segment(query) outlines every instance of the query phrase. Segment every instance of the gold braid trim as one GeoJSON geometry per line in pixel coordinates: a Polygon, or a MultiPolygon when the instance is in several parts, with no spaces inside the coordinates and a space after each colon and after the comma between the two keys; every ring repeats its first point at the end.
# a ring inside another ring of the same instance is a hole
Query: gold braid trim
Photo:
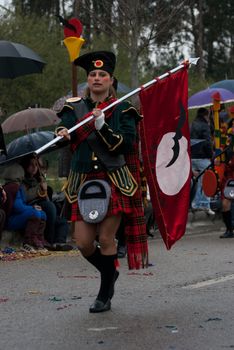
{"type": "Polygon", "coordinates": [[[109,148],[111,148],[111,146],[100,132],[99,129],[97,132],[104,142],[108,147],[109,148]]]}
{"type": "MultiPolygon", "coordinates": [[[[119,169],[107,173],[109,177],[112,182],[124,195],[129,196],[133,196],[138,189],[138,185],[128,168],[127,164],[119,169]]],[[[79,188],[86,180],[87,174],[73,173],[75,172],[70,171],[68,178],[64,185],[63,184],[62,190],[65,194],[66,197],[69,203],[73,203],[77,201],[79,188]]]]}
{"type": "MultiPolygon", "coordinates": [[[[64,104],[63,108],[66,107],[67,107],[72,110],[74,110],[74,106],[73,108],[72,106],[68,104],[64,104]]],[[[67,99],[67,102],[75,102],[73,101],[68,101],[67,99]]]]}
{"type": "Polygon", "coordinates": [[[106,139],[105,136],[102,135],[101,131],[97,130],[97,131],[99,135],[107,146],[108,146],[109,150],[109,151],[113,151],[114,150],[123,142],[123,138],[122,135],[115,134],[112,129],[108,127],[108,131],[113,135],[111,136],[119,140],[118,143],[112,146],[106,139]]]}
{"type": "Polygon", "coordinates": [[[121,168],[111,172],[107,172],[109,177],[113,183],[124,195],[129,196],[133,196],[137,190],[138,189],[138,185],[128,168],[126,164],[125,166],[121,167],[121,168]]]}
{"type": "Polygon", "coordinates": [[[69,203],[74,203],[78,198],[78,192],[79,188],[84,182],[87,176],[87,174],[73,173],[75,172],[70,171],[67,181],[66,181],[61,190],[63,191],[69,203]]]}
{"type": "Polygon", "coordinates": [[[132,106],[127,109],[122,111],[122,113],[125,113],[132,109],[132,110],[136,111],[137,115],[141,118],[139,119],[143,119],[143,116],[142,115],[138,113],[137,109],[132,106]]]}
{"type": "Polygon", "coordinates": [[[115,145],[109,149],[109,151],[113,151],[123,142],[123,138],[122,135],[119,135],[113,134],[113,136],[119,139],[119,142],[115,145]]]}

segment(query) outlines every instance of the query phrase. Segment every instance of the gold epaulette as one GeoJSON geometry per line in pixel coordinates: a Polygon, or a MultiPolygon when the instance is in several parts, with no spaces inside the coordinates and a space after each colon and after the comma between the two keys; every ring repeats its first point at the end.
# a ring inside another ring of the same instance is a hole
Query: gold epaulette
{"type": "Polygon", "coordinates": [[[74,107],[70,104],[68,103],[72,103],[79,102],[81,99],[81,97],[70,97],[72,98],[68,98],[65,103],[62,107],[57,113],[57,116],[60,117],[62,113],[65,109],[69,109],[74,110],[74,107]]]}
{"type": "Polygon", "coordinates": [[[69,98],[65,101],[67,102],[71,102],[72,103],[77,102],[81,100],[81,97],[72,97],[70,98],[69,98]]]}
{"type": "Polygon", "coordinates": [[[68,98],[61,109],[57,112],[57,117],[58,115],[59,119],[62,114],[63,111],[64,113],[64,110],[69,109],[67,110],[71,109],[73,112],[74,108],[70,103],[78,102],[82,99],[79,97],[71,97],[69,98],[68,98]]]}

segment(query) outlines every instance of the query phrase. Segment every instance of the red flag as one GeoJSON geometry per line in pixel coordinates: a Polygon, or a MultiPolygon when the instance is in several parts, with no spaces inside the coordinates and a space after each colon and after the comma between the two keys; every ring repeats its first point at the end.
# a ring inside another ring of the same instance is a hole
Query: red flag
{"type": "Polygon", "coordinates": [[[168,250],[175,242],[182,237],[185,232],[189,206],[191,175],[190,144],[187,103],[188,99],[188,81],[187,66],[179,71],[156,83],[150,87],[140,92],[140,97],[143,115],[144,116],[141,131],[142,155],[154,213],[160,232],[168,250]]]}

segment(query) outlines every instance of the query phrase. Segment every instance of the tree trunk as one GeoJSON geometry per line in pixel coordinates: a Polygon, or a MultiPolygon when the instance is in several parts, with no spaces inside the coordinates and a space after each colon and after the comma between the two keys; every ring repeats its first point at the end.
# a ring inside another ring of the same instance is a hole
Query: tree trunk
{"type": "Polygon", "coordinates": [[[131,87],[134,88],[138,87],[139,83],[138,70],[138,56],[137,43],[137,39],[134,34],[133,34],[131,38],[131,47],[130,51],[131,57],[130,56],[131,72],[131,87]]]}
{"type": "Polygon", "coordinates": [[[197,51],[196,53],[199,58],[200,56],[200,60],[198,62],[198,71],[200,78],[204,79],[204,67],[203,48],[203,35],[204,31],[203,26],[203,5],[202,7],[203,0],[199,0],[198,5],[199,14],[198,15],[198,26],[197,24],[198,32],[198,36],[197,51]]]}

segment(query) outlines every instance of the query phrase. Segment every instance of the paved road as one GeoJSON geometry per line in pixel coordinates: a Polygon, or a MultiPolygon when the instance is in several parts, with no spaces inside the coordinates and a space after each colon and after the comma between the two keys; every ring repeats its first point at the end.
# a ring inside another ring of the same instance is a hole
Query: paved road
{"type": "Polygon", "coordinates": [[[218,350],[234,348],[234,239],[222,240],[218,238],[220,233],[215,225],[209,232],[192,234],[191,229],[168,253],[161,239],[157,237],[149,240],[151,268],[145,270],[128,271],[125,259],[121,260],[121,274],[116,287],[116,292],[112,305],[112,311],[102,314],[88,314],[88,308],[94,299],[97,286],[99,282],[95,271],[79,254],[44,257],[21,261],[0,262],[0,350],[102,350],[204,350],[218,350]]]}

